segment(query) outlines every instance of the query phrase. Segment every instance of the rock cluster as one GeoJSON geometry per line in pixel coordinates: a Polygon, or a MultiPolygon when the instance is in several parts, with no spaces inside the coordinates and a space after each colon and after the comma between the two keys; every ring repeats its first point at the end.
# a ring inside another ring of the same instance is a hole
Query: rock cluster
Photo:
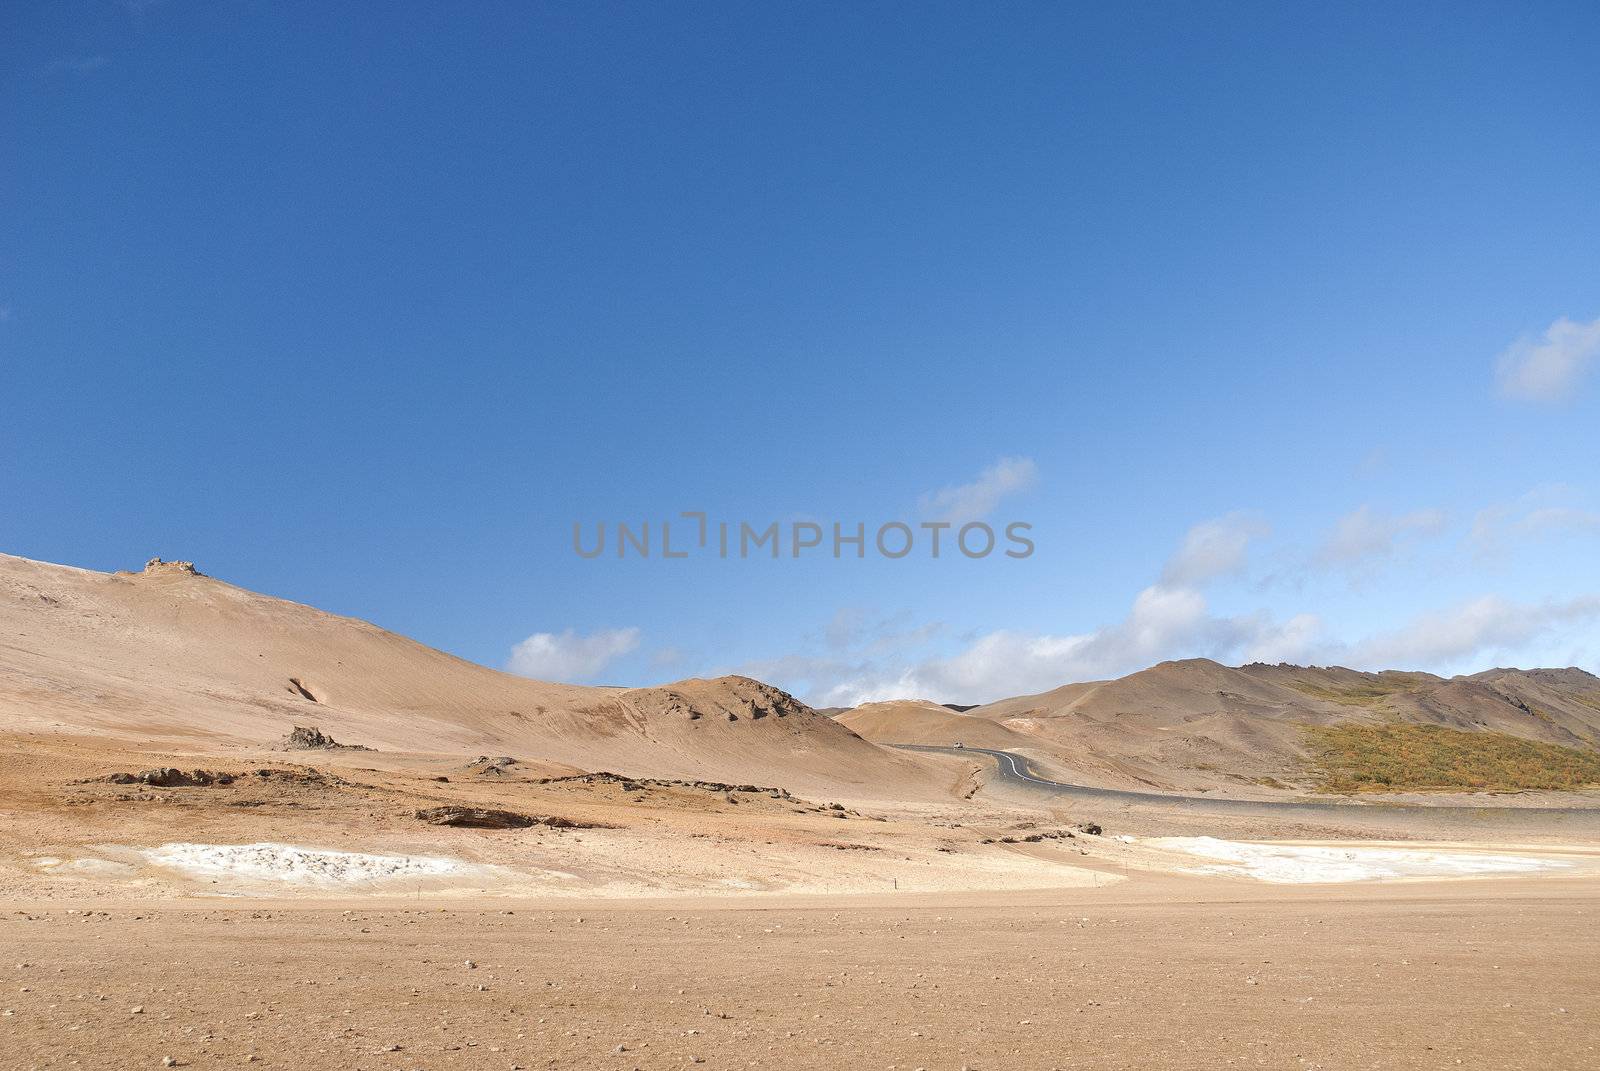
{"type": "Polygon", "coordinates": [[[511,767],[517,765],[517,760],[509,756],[492,757],[480,754],[475,760],[466,764],[467,768],[483,776],[503,777],[509,775],[511,767]]]}
{"type": "Polygon", "coordinates": [[[146,562],[143,572],[152,573],[159,571],[166,571],[177,572],[193,576],[204,576],[205,574],[199,572],[192,561],[165,561],[158,557],[153,557],[146,562]]]}
{"type": "Polygon", "coordinates": [[[188,773],[176,768],[154,768],[135,774],[120,772],[109,775],[106,780],[114,784],[142,784],[154,787],[171,787],[225,785],[231,784],[235,781],[234,775],[215,773],[197,769],[188,773]]]}
{"type": "Polygon", "coordinates": [[[572,783],[612,783],[621,785],[625,791],[635,791],[644,786],[686,788],[722,794],[735,793],[764,794],[776,799],[797,801],[787,790],[780,788],[749,785],[736,785],[716,782],[642,778],[630,778],[610,772],[601,771],[586,774],[536,779],[533,784],[572,783]]]}
{"type": "MultiPolygon", "coordinates": [[[[1075,839],[1075,834],[1067,830],[1054,830],[1055,831],[1029,833],[1021,836],[1008,835],[996,838],[985,838],[980,841],[981,844],[995,844],[1038,843],[1046,840],[1069,839],[1075,839]]],[[[1099,826],[1094,826],[1095,833],[1099,833],[1099,826]]]]}
{"type": "Polygon", "coordinates": [[[593,828],[559,816],[531,816],[503,810],[449,805],[417,810],[414,816],[433,825],[488,829],[502,829],[525,828],[538,825],[554,828],[593,828]]]}
{"type": "Polygon", "coordinates": [[[431,824],[472,828],[495,829],[526,828],[536,824],[536,818],[510,811],[459,806],[442,806],[415,811],[416,817],[431,824]]]}
{"type": "Polygon", "coordinates": [[[291,731],[284,739],[282,746],[284,750],[345,750],[368,751],[373,749],[362,745],[348,745],[339,743],[330,736],[324,733],[317,727],[308,727],[294,726],[291,731]]]}

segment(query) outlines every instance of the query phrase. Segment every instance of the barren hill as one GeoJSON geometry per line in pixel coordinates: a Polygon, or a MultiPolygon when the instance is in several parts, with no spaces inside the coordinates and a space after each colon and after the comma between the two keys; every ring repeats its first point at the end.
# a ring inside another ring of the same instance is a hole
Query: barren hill
{"type": "MultiPolygon", "coordinates": [[[[1600,746],[1600,679],[1580,669],[1498,669],[1451,679],[1415,672],[1364,673],[1348,669],[1255,664],[1234,669],[1203,658],[1163,663],[1115,680],[1072,684],[1044,693],[1011,698],[972,709],[964,718],[989,720],[1026,743],[1013,746],[1048,759],[1087,782],[1205,791],[1303,781],[1315,752],[1318,726],[1424,726],[1483,735],[1483,741],[1512,739],[1590,752],[1600,746]]],[[[846,712],[838,719],[872,739],[898,742],[948,744],[946,726],[932,715],[896,721],[846,712]]]]}
{"type": "Polygon", "coordinates": [[[1028,748],[1036,742],[1031,737],[992,720],[955,712],[942,705],[927,700],[895,700],[865,704],[848,710],[836,716],[836,720],[869,740],[888,742],[908,742],[948,746],[959,744],[1002,749],[1028,748]]]}
{"type": "Polygon", "coordinates": [[[241,589],[196,572],[190,564],[153,561],[142,571],[108,574],[0,555],[0,732],[57,734],[155,742],[197,754],[275,748],[293,726],[314,724],[344,744],[374,748],[371,761],[381,764],[392,754],[503,754],[560,768],[777,785],[808,791],[871,791],[921,795],[942,779],[924,759],[876,746],[775,688],[741,677],[687,681],[645,689],[590,688],[529,680],[470,663],[372,625],[241,589]]]}

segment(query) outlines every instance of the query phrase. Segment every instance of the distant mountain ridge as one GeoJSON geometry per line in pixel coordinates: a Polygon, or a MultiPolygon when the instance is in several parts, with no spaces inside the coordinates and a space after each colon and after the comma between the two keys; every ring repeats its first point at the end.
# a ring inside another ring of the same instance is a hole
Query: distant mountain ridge
{"type": "Polygon", "coordinates": [[[1491,733],[1570,748],[1600,750],[1600,677],[1579,668],[1518,670],[1503,667],[1451,678],[1409,671],[1364,672],[1337,667],[1255,664],[1232,668],[1205,658],[1165,662],[1115,680],[1072,683],[1042,693],[1013,697],[942,717],[904,705],[895,719],[844,712],[837,719],[871,739],[887,742],[948,743],[971,725],[970,737],[979,738],[978,722],[999,726],[1079,778],[1103,784],[1211,791],[1227,785],[1264,784],[1301,778],[1311,757],[1307,727],[1359,724],[1431,725],[1469,733],[1491,733]]]}

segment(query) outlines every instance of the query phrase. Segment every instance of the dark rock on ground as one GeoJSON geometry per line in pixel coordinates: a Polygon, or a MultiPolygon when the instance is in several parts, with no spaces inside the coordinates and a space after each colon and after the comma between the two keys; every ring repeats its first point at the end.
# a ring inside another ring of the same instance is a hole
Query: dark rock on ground
{"type": "Polygon", "coordinates": [[[605,771],[584,774],[536,779],[528,783],[536,784],[575,783],[592,783],[596,784],[613,783],[622,786],[624,791],[635,791],[644,786],[686,788],[721,794],[731,793],[764,794],[771,798],[792,801],[796,799],[786,789],[751,785],[736,785],[716,782],[642,778],[631,778],[605,771]]]}
{"type": "Polygon", "coordinates": [[[442,806],[415,811],[417,817],[431,824],[472,828],[495,829],[528,828],[538,823],[536,818],[514,812],[502,810],[456,806],[442,806]]]}
{"type": "Polygon", "coordinates": [[[1026,843],[1039,843],[1048,840],[1075,839],[1075,834],[1068,830],[1055,830],[1051,831],[1028,833],[1021,836],[1009,835],[996,838],[984,838],[978,843],[987,845],[997,843],[1007,844],[1026,843]]]}
{"type": "Polygon", "coordinates": [[[580,823],[561,816],[533,816],[502,810],[451,805],[416,810],[415,817],[432,824],[468,828],[491,829],[513,829],[537,826],[560,829],[610,828],[592,823],[580,823]]]}
{"type": "Polygon", "coordinates": [[[284,750],[352,750],[367,751],[373,749],[360,745],[348,745],[339,743],[316,727],[295,726],[283,741],[284,750]]]}
{"type": "Polygon", "coordinates": [[[154,768],[142,771],[137,775],[124,772],[113,773],[104,780],[114,784],[142,784],[154,787],[174,787],[209,786],[215,784],[225,785],[233,783],[234,777],[228,774],[217,774],[198,769],[188,773],[176,768],[154,768]]]}

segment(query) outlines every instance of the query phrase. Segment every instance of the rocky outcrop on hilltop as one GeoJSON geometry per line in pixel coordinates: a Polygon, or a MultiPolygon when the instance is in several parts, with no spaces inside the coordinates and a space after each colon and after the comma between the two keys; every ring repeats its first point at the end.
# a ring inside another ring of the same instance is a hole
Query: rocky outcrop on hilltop
{"type": "Polygon", "coordinates": [[[626,699],[647,714],[658,714],[695,721],[704,718],[734,722],[743,720],[756,721],[770,717],[782,719],[794,716],[817,718],[817,713],[787,692],[747,677],[730,676],[709,680],[694,679],[658,687],[637,689],[624,693],[626,699]]]}
{"type": "Polygon", "coordinates": [[[196,567],[192,561],[165,561],[159,557],[153,557],[147,561],[143,570],[144,574],[163,573],[179,573],[192,576],[205,576],[196,567]]]}

